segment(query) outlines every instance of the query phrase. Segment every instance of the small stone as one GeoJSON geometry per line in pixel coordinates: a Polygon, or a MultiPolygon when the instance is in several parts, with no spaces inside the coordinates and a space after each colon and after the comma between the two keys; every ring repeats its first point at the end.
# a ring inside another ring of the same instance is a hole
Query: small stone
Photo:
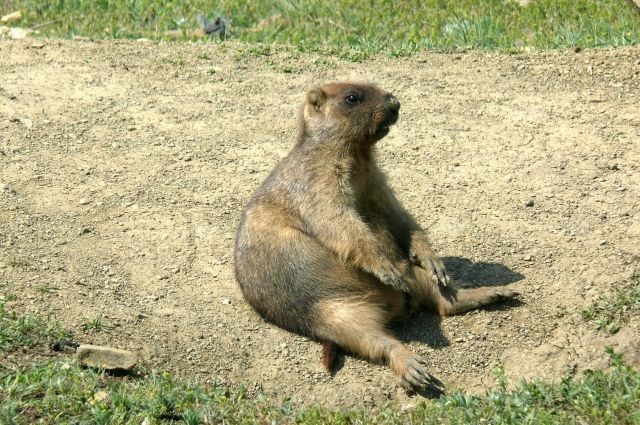
{"type": "Polygon", "coordinates": [[[222,304],[226,305],[230,305],[231,303],[231,301],[227,298],[226,298],[222,300],[222,304]]]}
{"type": "Polygon", "coordinates": [[[236,379],[238,379],[242,377],[246,369],[246,366],[243,361],[240,361],[235,364],[234,365],[231,372],[231,376],[235,378],[236,379]]]}
{"type": "Polygon", "coordinates": [[[90,202],[91,201],[85,198],[81,198],[79,202],[81,206],[82,205],[88,205],[90,202]]]}
{"type": "Polygon", "coordinates": [[[14,40],[18,40],[27,38],[31,33],[31,32],[33,32],[28,29],[21,28],[17,27],[13,27],[15,28],[10,28],[9,33],[9,39],[14,40]]]}
{"type": "Polygon", "coordinates": [[[599,245],[606,245],[607,243],[607,241],[605,240],[600,240],[599,243],[599,245]]]}
{"type": "Polygon", "coordinates": [[[76,352],[76,356],[79,364],[83,366],[94,367],[98,367],[109,370],[119,369],[126,370],[131,370],[137,362],[137,355],[133,352],[106,346],[88,345],[83,344],[78,347],[76,352]]]}
{"type": "Polygon", "coordinates": [[[25,118],[18,118],[19,122],[29,129],[33,127],[33,123],[31,119],[25,118]]]}
{"type": "Polygon", "coordinates": [[[1,22],[6,24],[20,20],[22,16],[20,11],[15,11],[13,12],[3,16],[0,19],[1,22]]]}
{"type": "Polygon", "coordinates": [[[530,199],[526,201],[525,206],[526,207],[530,207],[534,206],[534,200],[532,199],[530,199]]]}
{"type": "Polygon", "coordinates": [[[524,260],[527,261],[533,261],[533,257],[532,255],[528,255],[524,257],[524,260]]]}
{"type": "Polygon", "coordinates": [[[94,394],[94,396],[88,402],[92,405],[98,402],[104,401],[109,399],[109,395],[107,392],[103,391],[99,391],[94,394]]]}
{"type": "Polygon", "coordinates": [[[55,342],[49,347],[54,351],[61,352],[65,352],[71,354],[76,353],[77,348],[79,344],[71,340],[67,339],[63,339],[55,342]]]}

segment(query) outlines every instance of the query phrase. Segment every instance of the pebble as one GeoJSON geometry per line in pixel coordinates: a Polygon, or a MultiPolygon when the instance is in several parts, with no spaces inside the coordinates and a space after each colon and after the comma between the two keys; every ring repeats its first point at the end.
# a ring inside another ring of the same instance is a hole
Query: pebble
{"type": "Polygon", "coordinates": [[[525,204],[526,207],[530,207],[534,206],[534,200],[530,199],[531,200],[527,200],[525,204]]]}
{"type": "Polygon", "coordinates": [[[14,22],[19,20],[23,17],[20,11],[15,11],[13,12],[3,16],[0,19],[1,22],[5,24],[14,22]]]}
{"type": "Polygon", "coordinates": [[[79,202],[80,205],[88,205],[90,202],[91,201],[86,198],[81,198],[79,202]]]}
{"type": "Polygon", "coordinates": [[[19,122],[29,129],[33,127],[33,123],[31,119],[25,118],[18,118],[19,122]]]}

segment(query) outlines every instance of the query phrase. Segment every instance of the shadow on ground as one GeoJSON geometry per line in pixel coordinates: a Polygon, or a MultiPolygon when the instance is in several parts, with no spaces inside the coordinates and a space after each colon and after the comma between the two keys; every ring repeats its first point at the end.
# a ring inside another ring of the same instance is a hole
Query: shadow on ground
{"type": "Polygon", "coordinates": [[[442,259],[450,276],[463,287],[494,286],[504,286],[522,280],[525,276],[513,271],[506,266],[498,263],[479,262],[475,263],[469,259],[458,257],[444,257],[442,259]]]}
{"type": "MultiPolygon", "coordinates": [[[[503,264],[481,262],[475,263],[469,259],[457,257],[443,257],[445,266],[450,276],[463,288],[467,288],[487,286],[505,286],[524,279],[524,275],[513,271],[503,264]]],[[[435,348],[441,348],[449,345],[448,339],[442,334],[440,325],[441,317],[429,311],[420,311],[410,317],[408,321],[397,326],[395,331],[404,340],[421,342],[435,348]]],[[[482,307],[489,310],[508,309],[521,305],[520,301],[515,299],[504,301],[498,304],[482,307]]]]}

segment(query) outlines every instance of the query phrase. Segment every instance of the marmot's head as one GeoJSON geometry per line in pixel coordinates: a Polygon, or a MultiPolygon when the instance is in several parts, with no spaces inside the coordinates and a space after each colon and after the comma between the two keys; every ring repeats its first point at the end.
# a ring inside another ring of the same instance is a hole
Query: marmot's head
{"type": "Polygon", "coordinates": [[[306,102],[303,108],[301,120],[301,136],[309,138],[316,141],[331,140],[349,143],[358,143],[373,144],[388,134],[390,126],[398,120],[400,106],[400,102],[391,94],[382,90],[374,85],[354,83],[332,83],[310,90],[307,94],[306,102]]]}

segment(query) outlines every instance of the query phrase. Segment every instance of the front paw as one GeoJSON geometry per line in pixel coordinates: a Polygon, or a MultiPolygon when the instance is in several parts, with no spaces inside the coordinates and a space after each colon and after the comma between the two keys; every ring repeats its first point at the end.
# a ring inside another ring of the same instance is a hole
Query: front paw
{"type": "Polygon", "coordinates": [[[407,286],[402,277],[402,273],[392,264],[390,263],[373,272],[373,273],[382,283],[389,286],[393,288],[404,292],[408,292],[409,290],[407,286]]]}
{"type": "Polygon", "coordinates": [[[412,252],[410,256],[411,262],[425,269],[431,276],[434,283],[444,286],[449,285],[449,277],[443,262],[440,258],[433,254],[427,255],[422,255],[412,252]]]}

